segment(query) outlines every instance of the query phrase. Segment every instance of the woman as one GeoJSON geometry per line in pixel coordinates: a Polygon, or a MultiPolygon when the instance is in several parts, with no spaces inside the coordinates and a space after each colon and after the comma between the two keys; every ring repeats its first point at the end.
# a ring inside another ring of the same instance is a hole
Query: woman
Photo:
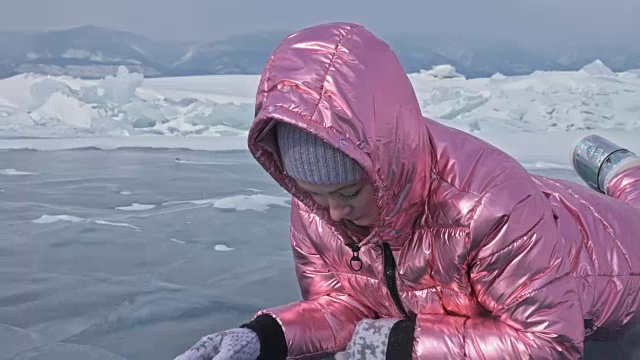
{"type": "Polygon", "coordinates": [[[255,121],[249,131],[249,150],[265,170],[292,195],[291,240],[303,300],[261,311],[248,324],[205,337],[179,359],[319,359],[337,353],[342,359],[580,359],[585,340],[614,336],[638,321],[640,254],[640,158],[599,137],[587,137],[576,147],[575,163],[580,176],[601,193],[578,184],[531,175],[507,154],[472,136],[423,117],[411,83],[389,46],[359,25],[336,22],[305,29],[285,39],[273,52],[261,77],[257,97],[255,121]]]}

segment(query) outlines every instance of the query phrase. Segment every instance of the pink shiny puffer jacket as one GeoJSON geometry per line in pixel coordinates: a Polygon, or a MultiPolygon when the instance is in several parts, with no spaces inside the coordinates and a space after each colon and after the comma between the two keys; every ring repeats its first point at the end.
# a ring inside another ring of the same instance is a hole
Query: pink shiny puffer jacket
{"type": "Polygon", "coordinates": [[[637,320],[640,295],[640,169],[629,170],[614,179],[609,189],[615,198],[598,194],[582,185],[530,175],[514,159],[483,141],[423,117],[411,83],[389,46],[359,25],[336,23],[307,28],[287,38],[273,52],[261,77],[257,97],[255,121],[249,132],[249,150],[270,175],[294,196],[291,221],[291,239],[303,300],[262,311],[276,318],[284,330],[290,358],[317,358],[343,349],[352,336],[356,323],[363,318],[416,316],[413,359],[576,359],[581,356],[585,336],[614,333],[637,320]],[[291,123],[313,132],[359,161],[376,186],[381,218],[369,237],[359,239],[329,219],[328,215],[285,176],[277,156],[272,129],[275,120],[291,123]],[[354,271],[349,265],[355,255],[362,263],[362,270],[354,271]],[[359,248],[345,246],[359,240],[359,248]]]}

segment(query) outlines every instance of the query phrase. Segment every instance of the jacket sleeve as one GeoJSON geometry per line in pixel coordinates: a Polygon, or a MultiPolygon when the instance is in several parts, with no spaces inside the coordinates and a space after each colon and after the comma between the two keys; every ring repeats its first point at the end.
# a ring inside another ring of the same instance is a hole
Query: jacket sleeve
{"type": "Polygon", "coordinates": [[[584,323],[576,289],[570,273],[567,246],[557,232],[554,215],[544,196],[535,186],[529,176],[524,172],[492,186],[482,194],[472,214],[469,239],[468,270],[471,288],[481,305],[488,310],[489,315],[482,317],[465,317],[421,314],[417,316],[413,346],[413,359],[579,359],[582,355],[584,332],[584,323]]]}
{"type": "MultiPolygon", "coordinates": [[[[307,359],[320,359],[344,349],[350,340],[357,324],[361,319],[374,317],[374,313],[345,292],[314,246],[314,240],[327,235],[322,233],[331,231],[323,227],[318,218],[301,208],[300,204],[294,200],[292,205],[291,228],[291,239],[297,277],[301,288],[303,300],[261,311],[253,319],[264,324],[265,314],[276,320],[281,328],[276,330],[283,332],[286,345],[288,358],[307,359]]],[[[276,329],[263,329],[262,334],[273,333],[276,329]]],[[[273,359],[277,358],[264,353],[264,358],[273,359]]],[[[266,346],[272,347],[273,343],[266,346]]]]}

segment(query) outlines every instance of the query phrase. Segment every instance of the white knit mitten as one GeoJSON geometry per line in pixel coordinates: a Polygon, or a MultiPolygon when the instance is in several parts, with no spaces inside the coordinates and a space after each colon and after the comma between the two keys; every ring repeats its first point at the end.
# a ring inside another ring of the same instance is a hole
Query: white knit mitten
{"type": "Polygon", "coordinates": [[[244,328],[236,328],[205,336],[187,351],[174,359],[177,360],[256,360],[260,354],[260,341],[257,335],[254,331],[244,328]]]}
{"type": "Polygon", "coordinates": [[[354,334],[345,351],[335,354],[335,360],[385,360],[390,333],[393,326],[399,319],[366,319],[359,322],[355,330],[354,334]]]}

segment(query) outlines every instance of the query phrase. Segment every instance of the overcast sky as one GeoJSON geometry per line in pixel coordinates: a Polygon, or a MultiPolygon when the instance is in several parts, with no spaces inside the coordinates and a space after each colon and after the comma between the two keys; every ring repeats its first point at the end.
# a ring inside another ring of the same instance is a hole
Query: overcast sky
{"type": "Polygon", "coordinates": [[[360,23],[379,33],[401,31],[424,32],[442,31],[494,36],[540,44],[559,38],[578,36],[582,37],[595,36],[615,40],[638,40],[640,31],[640,0],[382,0],[130,0],[2,0],[0,15],[0,30],[34,30],[59,29],[82,25],[99,25],[133,32],[159,39],[214,40],[238,33],[260,30],[282,29],[291,30],[327,21],[350,21],[360,23]]]}

